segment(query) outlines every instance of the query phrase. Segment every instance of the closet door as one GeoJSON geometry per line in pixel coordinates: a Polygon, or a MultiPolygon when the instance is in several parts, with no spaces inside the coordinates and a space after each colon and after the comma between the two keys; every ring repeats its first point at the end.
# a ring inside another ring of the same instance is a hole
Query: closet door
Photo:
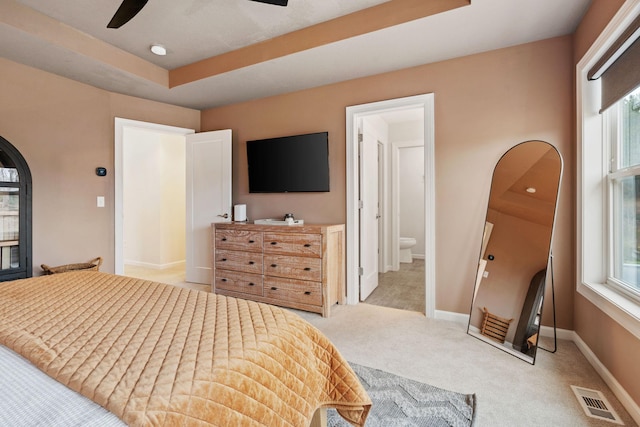
{"type": "Polygon", "coordinates": [[[19,151],[4,138],[0,137],[0,281],[12,280],[20,278],[32,277],[31,247],[32,243],[31,232],[31,175],[28,166],[19,151]]]}

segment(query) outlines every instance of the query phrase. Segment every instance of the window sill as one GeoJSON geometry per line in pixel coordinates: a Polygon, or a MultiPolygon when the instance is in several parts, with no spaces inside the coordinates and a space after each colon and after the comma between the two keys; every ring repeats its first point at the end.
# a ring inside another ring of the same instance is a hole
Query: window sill
{"type": "Polygon", "coordinates": [[[578,286],[578,292],[637,338],[640,339],[640,303],[634,301],[616,292],[604,284],[594,283],[583,283],[578,286]]]}

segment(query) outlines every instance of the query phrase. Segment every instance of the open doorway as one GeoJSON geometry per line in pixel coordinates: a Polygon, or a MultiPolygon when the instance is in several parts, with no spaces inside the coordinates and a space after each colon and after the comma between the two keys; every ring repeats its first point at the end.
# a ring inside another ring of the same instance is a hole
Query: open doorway
{"type": "Polygon", "coordinates": [[[115,273],[177,285],[185,283],[185,136],[195,130],[116,118],[115,147],[115,239],[115,273]]]}
{"type": "Polygon", "coordinates": [[[435,262],[434,258],[435,238],[434,205],[434,161],[433,94],[428,94],[355,106],[347,108],[347,300],[352,305],[376,296],[375,286],[385,286],[387,272],[397,273],[403,277],[397,280],[419,280],[417,293],[410,295],[409,299],[421,298],[424,303],[400,308],[422,311],[429,317],[435,317],[435,262]],[[400,237],[410,237],[416,242],[411,245],[414,255],[409,263],[406,257],[407,251],[401,251],[400,237]],[[403,180],[420,180],[420,185],[411,190],[403,180]],[[366,149],[377,143],[377,156],[368,155],[366,149]],[[380,280],[375,285],[370,283],[374,272],[380,280]],[[368,179],[375,167],[377,179],[368,179]],[[421,192],[420,197],[415,197],[415,191],[421,192]],[[373,267],[372,256],[377,261],[373,267]],[[372,207],[372,198],[377,206],[372,207]],[[378,162],[374,167],[370,162],[378,162]]]}
{"type": "MultiPolygon", "coordinates": [[[[425,313],[425,228],[424,123],[424,107],[386,111],[363,118],[363,121],[376,122],[380,133],[378,143],[378,203],[379,207],[378,222],[378,285],[366,298],[361,289],[360,300],[370,304],[425,313]]],[[[363,138],[365,145],[368,138],[363,138]]]]}

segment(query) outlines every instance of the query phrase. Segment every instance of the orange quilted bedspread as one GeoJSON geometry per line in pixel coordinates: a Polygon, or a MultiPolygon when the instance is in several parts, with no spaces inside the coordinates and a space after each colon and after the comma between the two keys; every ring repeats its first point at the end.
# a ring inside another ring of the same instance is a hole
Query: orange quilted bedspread
{"type": "Polygon", "coordinates": [[[0,343],[22,355],[47,374],[113,412],[130,426],[307,426],[318,407],[336,407],[342,416],[355,425],[364,425],[371,401],[348,364],[324,335],[297,315],[273,306],[104,273],[84,271],[0,283],[0,343]]]}

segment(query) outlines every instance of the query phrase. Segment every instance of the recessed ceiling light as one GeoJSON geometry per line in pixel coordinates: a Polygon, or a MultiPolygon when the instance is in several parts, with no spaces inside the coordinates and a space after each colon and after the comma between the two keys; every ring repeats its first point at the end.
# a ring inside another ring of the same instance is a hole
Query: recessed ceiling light
{"type": "Polygon", "coordinates": [[[532,187],[528,187],[527,189],[526,187],[526,192],[530,193],[534,193],[536,192],[536,188],[532,187]]]}
{"type": "Polygon", "coordinates": [[[161,45],[157,44],[153,44],[150,48],[151,52],[157,55],[162,56],[166,55],[167,53],[167,51],[165,47],[161,45]]]}

